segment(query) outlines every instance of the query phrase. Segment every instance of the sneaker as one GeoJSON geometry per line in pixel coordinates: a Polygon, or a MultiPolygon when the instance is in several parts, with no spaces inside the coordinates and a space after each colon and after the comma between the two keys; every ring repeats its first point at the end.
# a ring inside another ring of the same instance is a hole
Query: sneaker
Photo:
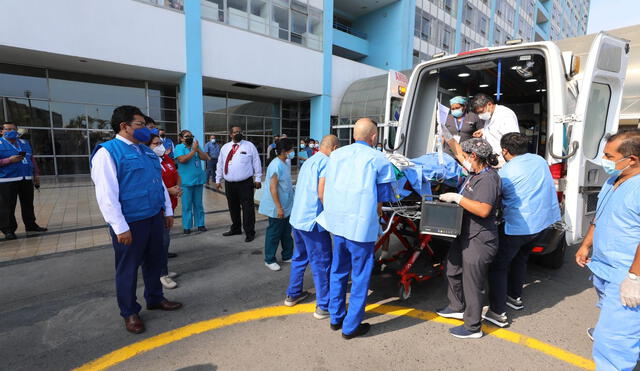
{"type": "Polygon", "coordinates": [[[307,298],[309,294],[307,291],[302,291],[299,296],[295,298],[288,296],[286,296],[284,303],[285,306],[289,306],[290,307],[295,305],[301,301],[307,298]]]}
{"type": "Polygon", "coordinates": [[[289,263],[289,265],[292,261],[292,259],[288,259],[286,260],[281,261],[284,263],[289,263]]]}
{"type": "Polygon", "coordinates": [[[183,229],[183,234],[186,235],[190,234],[191,232],[191,230],[189,229],[183,229]]]}
{"type": "Polygon", "coordinates": [[[459,325],[461,326],[454,327],[450,329],[449,330],[450,334],[457,338],[466,339],[478,339],[482,337],[483,336],[483,332],[481,330],[477,332],[471,332],[467,330],[464,326],[465,325],[459,325]]]}
{"type": "Polygon", "coordinates": [[[498,314],[488,309],[485,314],[482,315],[482,318],[487,321],[497,326],[502,327],[500,328],[505,327],[509,325],[508,318],[506,315],[506,313],[498,314]]]}
{"type": "Polygon", "coordinates": [[[594,335],[595,328],[588,328],[587,330],[587,334],[591,341],[595,341],[594,340],[593,334],[594,335]]]}
{"type": "Polygon", "coordinates": [[[371,326],[369,323],[361,323],[356,329],[353,333],[349,334],[342,333],[342,337],[347,340],[353,339],[353,338],[364,335],[370,330],[371,326]]]}
{"type": "Polygon", "coordinates": [[[177,277],[178,275],[178,273],[174,272],[168,272],[167,277],[172,278],[172,279],[177,277]]]}
{"type": "Polygon", "coordinates": [[[448,306],[446,307],[436,311],[437,314],[442,317],[462,320],[464,312],[458,312],[451,310],[448,306]]]}
{"type": "Polygon", "coordinates": [[[164,288],[169,289],[173,289],[177,287],[178,285],[173,279],[168,276],[162,276],[161,278],[160,276],[160,281],[164,288]]]}
{"type": "Polygon", "coordinates": [[[330,315],[328,311],[327,310],[323,310],[318,307],[317,306],[313,315],[314,317],[315,318],[320,320],[328,318],[330,315]]]}
{"type": "Polygon", "coordinates": [[[265,266],[269,268],[269,269],[273,271],[277,271],[281,270],[281,268],[279,264],[275,263],[266,263],[265,261],[265,266]]]}
{"type": "Polygon", "coordinates": [[[524,308],[523,302],[522,301],[520,297],[516,298],[513,298],[509,296],[507,296],[507,298],[506,305],[510,307],[515,310],[520,310],[524,308]]]}
{"type": "Polygon", "coordinates": [[[207,227],[202,226],[198,227],[198,231],[203,232],[205,232],[209,229],[205,228],[207,227]]]}

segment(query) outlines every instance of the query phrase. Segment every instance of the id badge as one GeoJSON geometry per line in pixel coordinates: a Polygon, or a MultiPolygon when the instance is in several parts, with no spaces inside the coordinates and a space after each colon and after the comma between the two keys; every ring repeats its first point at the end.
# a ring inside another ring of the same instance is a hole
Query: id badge
{"type": "Polygon", "coordinates": [[[24,164],[28,164],[28,161],[26,157],[24,159],[23,157],[22,163],[24,164]]]}
{"type": "Polygon", "coordinates": [[[460,143],[460,137],[461,139],[460,135],[454,135],[453,138],[457,143],[460,143]]]}
{"type": "Polygon", "coordinates": [[[197,159],[195,163],[195,166],[199,168],[201,165],[200,163],[202,162],[198,159],[197,159]]]}

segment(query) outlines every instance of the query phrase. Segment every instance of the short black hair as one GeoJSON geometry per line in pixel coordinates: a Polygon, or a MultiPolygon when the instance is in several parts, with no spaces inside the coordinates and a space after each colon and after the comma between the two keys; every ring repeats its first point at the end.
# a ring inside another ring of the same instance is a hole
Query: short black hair
{"type": "Polygon", "coordinates": [[[161,131],[165,131],[166,133],[166,129],[162,128],[158,128],[159,132],[161,131]]]}
{"type": "Polygon", "coordinates": [[[153,124],[155,125],[156,123],[154,119],[148,116],[144,115],[145,124],[153,124]]]}
{"type": "Polygon", "coordinates": [[[477,93],[472,99],[470,103],[470,105],[474,111],[479,108],[481,108],[485,106],[489,103],[494,103],[494,100],[488,95],[484,93],[477,93]]]}
{"type": "Polygon", "coordinates": [[[278,155],[284,152],[286,152],[292,149],[294,145],[294,142],[287,138],[283,138],[278,141],[275,148],[276,155],[278,155]]]}
{"type": "Polygon", "coordinates": [[[18,127],[18,126],[15,122],[9,121],[7,121],[2,123],[2,127],[0,128],[4,129],[4,125],[14,125],[17,129],[18,127]]]}
{"type": "Polygon", "coordinates": [[[134,115],[138,115],[144,117],[144,115],[139,108],[134,106],[128,105],[124,105],[118,107],[114,109],[111,119],[111,127],[115,133],[120,133],[120,125],[122,122],[129,123],[134,120],[134,115]]]}
{"type": "Polygon", "coordinates": [[[529,140],[527,136],[521,133],[516,132],[512,132],[506,134],[501,137],[500,144],[502,149],[506,149],[511,155],[516,156],[521,155],[527,153],[529,142],[529,140]]]}
{"type": "Polygon", "coordinates": [[[183,130],[179,133],[180,138],[181,137],[185,137],[183,136],[187,133],[191,133],[193,136],[193,133],[189,130],[185,129],[183,130]]]}
{"type": "Polygon", "coordinates": [[[153,141],[156,137],[159,137],[159,135],[153,134],[151,134],[149,141],[145,143],[145,145],[150,146],[153,141]]]}
{"type": "Polygon", "coordinates": [[[606,136],[607,144],[616,140],[622,140],[618,147],[617,151],[626,157],[633,155],[640,157],[640,130],[624,130],[612,135],[606,136]]]}

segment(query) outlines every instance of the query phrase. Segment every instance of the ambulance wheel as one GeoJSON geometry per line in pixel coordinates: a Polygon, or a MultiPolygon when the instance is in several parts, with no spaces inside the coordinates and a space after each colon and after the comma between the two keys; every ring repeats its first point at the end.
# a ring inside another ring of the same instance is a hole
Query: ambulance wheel
{"type": "Polygon", "coordinates": [[[411,285],[408,286],[407,290],[405,290],[405,288],[403,284],[401,282],[399,289],[399,291],[398,296],[401,301],[404,301],[410,298],[411,294],[411,285]]]}
{"type": "Polygon", "coordinates": [[[542,267],[553,269],[559,269],[563,265],[566,251],[567,247],[566,242],[563,237],[559,243],[557,247],[552,253],[545,255],[540,256],[538,262],[542,267]]]}

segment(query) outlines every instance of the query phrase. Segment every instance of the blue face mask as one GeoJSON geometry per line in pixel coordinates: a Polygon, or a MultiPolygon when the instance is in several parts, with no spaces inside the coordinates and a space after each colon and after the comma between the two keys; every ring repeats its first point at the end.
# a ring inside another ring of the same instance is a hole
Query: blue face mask
{"type": "Polygon", "coordinates": [[[133,135],[134,138],[138,141],[142,143],[147,143],[151,138],[151,134],[152,136],[151,130],[145,127],[144,127],[134,130],[133,135]]]}
{"type": "Polygon", "coordinates": [[[383,148],[381,147],[376,147],[377,150],[381,152],[383,151],[383,148]]]}
{"type": "Polygon", "coordinates": [[[305,144],[300,144],[300,148],[303,149],[306,147],[305,144]]]}
{"type": "Polygon", "coordinates": [[[13,131],[9,131],[4,133],[3,136],[7,139],[12,140],[16,140],[18,137],[18,132],[14,130],[13,131]]]}
{"type": "Polygon", "coordinates": [[[295,153],[292,151],[287,154],[287,158],[291,160],[295,157],[295,153]]]}
{"type": "Polygon", "coordinates": [[[451,110],[452,117],[453,115],[455,118],[459,118],[463,116],[464,113],[462,109],[451,110]]]}
{"type": "Polygon", "coordinates": [[[627,159],[627,157],[625,157],[617,161],[614,161],[606,159],[601,159],[601,165],[606,173],[612,176],[618,176],[625,170],[630,166],[628,166],[623,169],[616,169],[616,164],[621,161],[627,159]]]}

